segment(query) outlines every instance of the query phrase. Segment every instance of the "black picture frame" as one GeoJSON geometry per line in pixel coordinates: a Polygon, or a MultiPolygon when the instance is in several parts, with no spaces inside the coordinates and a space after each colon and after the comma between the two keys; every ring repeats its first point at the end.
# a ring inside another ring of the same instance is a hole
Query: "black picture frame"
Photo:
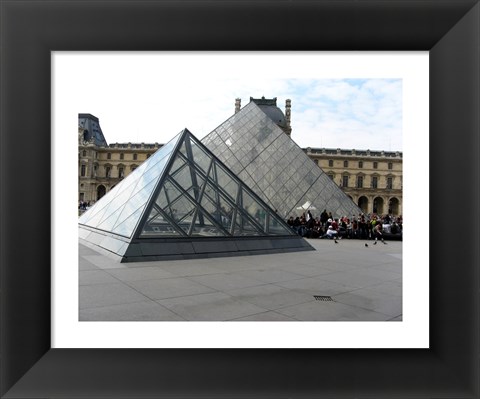
{"type": "Polygon", "coordinates": [[[479,398],[479,352],[479,179],[480,7],[478,0],[392,0],[228,1],[216,2],[204,0],[151,1],[111,0],[87,1],[0,1],[1,29],[0,165],[1,355],[0,393],[2,398],[187,397],[283,398],[310,397],[414,397],[479,398]],[[406,228],[419,228],[418,240],[422,240],[421,225],[430,224],[430,349],[115,349],[51,349],[51,331],[51,164],[51,50],[144,50],[321,51],[430,51],[430,148],[424,150],[430,155],[430,212],[421,220],[406,220],[406,228]],[[454,234],[454,226],[461,226],[462,234],[454,234]]]}

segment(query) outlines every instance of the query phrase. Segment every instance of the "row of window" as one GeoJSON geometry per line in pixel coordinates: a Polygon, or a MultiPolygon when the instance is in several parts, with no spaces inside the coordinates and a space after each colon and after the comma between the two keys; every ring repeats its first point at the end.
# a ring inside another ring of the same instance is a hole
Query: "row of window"
{"type": "MultiPolygon", "coordinates": [[[[340,182],[340,186],[345,188],[349,187],[349,179],[351,177],[347,175],[343,175],[341,180],[340,182]]],[[[357,176],[356,179],[355,188],[365,188],[364,185],[364,176],[357,176]]],[[[370,188],[377,189],[379,188],[378,182],[379,184],[378,177],[376,176],[372,176],[371,179],[370,184],[370,188]]],[[[386,179],[386,183],[385,188],[388,189],[393,189],[393,177],[387,177],[386,179]]],[[[334,180],[334,175],[332,174],[328,174],[331,179],[334,180]]]]}
{"type": "MultiPolygon", "coordinates": [[[[344,160],[343,162],[343,166],[344,168],[348,168],[349,166],[349,162],[348,160],[344,160]]],[[[360,169],[364,167],[364,162],[362,161],[358,161],[358,168],[360,168],[360,169]]],[[[332,160],[328,160],[328,165],[329,167],[333,167],[334,165],[334,161],[332,160]]],[[[389,170],[392,170],[393,168],[393,163],[391,162],[389,162],[387,166],[389,170]]],[[[373,163],[373,169],[378,169],[378,163],[379,162],[375,161],[373,163]]],[[[318,159],[315,159],[314,161],[318,166],[318,159]]]]}
{"type": "MultiPolygon", "coordinates": [[[[132,154],[133,158],[132,156],[133,161],[138,160],[138,154],[134,153],[132,154]]],[[[107,153],[107,159],[111,160],[112,158],[112,153],[107,153]]],[[[119,159],[122,160],[124,160],[124,153],[120,153],[119,155],[120,155],[119,159]]],[[[88,156],[87,155],[87,151],[85,150],[83,150],[82,155],[84,157],[88,156]]],[[[147,154],[147,159],[149,158],[151,154],[147,154]]],[[[95,158],[97,158],[97,154],[99,153],[95,153],[95,158]]]]}
{"type": "MultiPolygon", "coordinates": [[[[122,178],[125,177],[125,168],[123,167],[118,167],[118,178],[122,178]]],[[[105,166],[105,177],[109,177],[108,178],[112,177],[111,174],[111,166],[105,166]]],[[[87,169],[85,164],[82,164],[81,167],[80,173],[81,177],[85,177],[87,169]]],[[[94,174],[93,174],[96,178],[97,174],[97,167],[95,164],[94,169],[94,174]]],[[[137,165],[132,165],[130,168],[132,172],[136,169],[137,165]]]]}

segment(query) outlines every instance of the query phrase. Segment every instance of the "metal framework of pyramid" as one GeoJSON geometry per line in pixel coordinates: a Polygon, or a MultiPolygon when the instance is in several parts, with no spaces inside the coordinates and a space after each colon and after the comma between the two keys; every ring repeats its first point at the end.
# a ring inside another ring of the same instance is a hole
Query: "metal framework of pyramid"
{"type": "Polygon", "coordinates": [[[291,230],[286,222],[185,128],[173,139],[161,148],[79,218],[79,238],[85,242],[102,248],[120,257],[122,262],[133,261],[175,259],[314,250],[309,244],[291,230]]]}
{"type": "Polygon", "coordinates": [[[325,209],[336,217],[357,215],[362,211],[332,180],[328,175],[311,160],[297,144],[274,123],[252,100],[242,109],[202,139],[202,143],[207,147],[258,195],[284,218],[298,214],[309,208],[317,217],[325,209]]]}

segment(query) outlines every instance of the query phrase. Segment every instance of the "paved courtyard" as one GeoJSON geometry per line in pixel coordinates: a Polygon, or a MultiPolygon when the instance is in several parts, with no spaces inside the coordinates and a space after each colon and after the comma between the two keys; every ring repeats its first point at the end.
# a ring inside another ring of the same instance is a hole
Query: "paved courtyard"
{"type": "Polygon", "coordinates": [[[338,244],[331,240],[307,240],[317,251],[207,259],[121,263],[83,242],[79,243],[79,321],[342,321],[402,321],[402,241],[390,241],[385,245],[362,240],[339,240],[338,244]]]}

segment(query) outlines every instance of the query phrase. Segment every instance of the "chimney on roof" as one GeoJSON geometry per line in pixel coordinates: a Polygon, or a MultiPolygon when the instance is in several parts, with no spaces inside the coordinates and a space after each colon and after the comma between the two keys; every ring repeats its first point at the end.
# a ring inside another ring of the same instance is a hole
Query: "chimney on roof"
{"type": "Polygon", "coordinates": [[[285,117],[287,126],[286,131],[286,132],[290,137],[292,129],[291,126],[291,100],[289,99],[286,100],[285,111],[285,117]]]}
{"type": "Polygon", "coordinates": [[[235,113],[238,113],[240,111],[241,105],[241,100],[240,98],[236,98],[235,103],[235,113]]]}

